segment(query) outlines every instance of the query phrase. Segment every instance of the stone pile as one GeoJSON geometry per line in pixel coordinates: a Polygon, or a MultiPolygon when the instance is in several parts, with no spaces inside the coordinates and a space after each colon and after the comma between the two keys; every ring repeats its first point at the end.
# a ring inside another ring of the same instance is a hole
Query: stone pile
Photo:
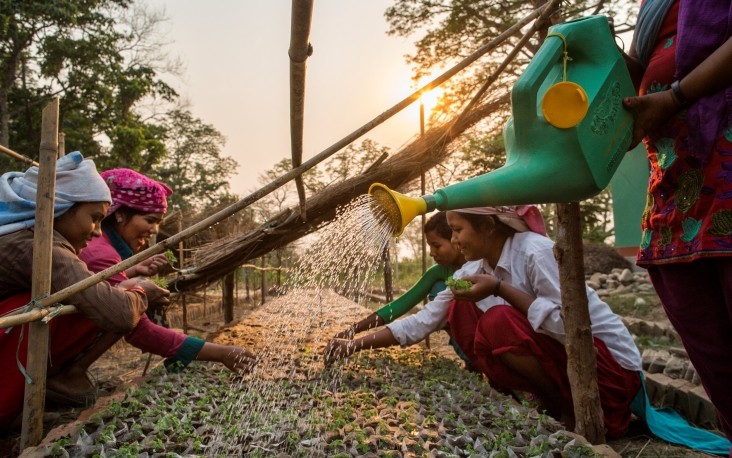
{"type": "Polygon", "coordinates": [[[634,272],[628,268],[623,269],[617,268],[613,268],[610,273],[597,272],[587,276],[586,283],[597,292],[600,297],[623,294],[653,293],[654,289],[649,279],[646,271],[642,271],[634,272]]]}

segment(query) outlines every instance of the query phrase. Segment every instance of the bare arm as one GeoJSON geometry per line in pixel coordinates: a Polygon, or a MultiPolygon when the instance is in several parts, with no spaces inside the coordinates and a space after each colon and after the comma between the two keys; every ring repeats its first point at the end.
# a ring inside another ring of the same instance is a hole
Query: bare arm
{"type": "Polygon", "coordinates": [[[325,364],[329,365],[339,360],[347,357],[359,351],[366,349],[373,349],[399,345],[399,343],[389,328],[384,328],[375,332],[354,340],[332,339],[324,351],[325,364]]]}
{"type": "Polygon", "coordinates": [[[355,335],[367,330],[376,328],[385,324],[385,321],[377,313],[372,313],[358,322],[350,326],[345,330],[340,332],[334,336],[334,338],[345,339],[352,339],[355,335]]]}

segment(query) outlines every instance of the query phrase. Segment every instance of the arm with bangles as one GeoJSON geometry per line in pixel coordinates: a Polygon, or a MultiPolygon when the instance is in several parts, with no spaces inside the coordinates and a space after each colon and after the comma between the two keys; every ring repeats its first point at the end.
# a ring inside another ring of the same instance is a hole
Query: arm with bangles
{"type": "Polygon", "coordinates": [[[419,304],[428,295],[435,284],[440,281],[444,281],[452,273],[452,269],[439,265],[434,265],[427,270],[417,282],[406,292],[398,298],[356,323],[351,325],[345,330],[340,332],[334,336],[335,338],[350,339],[361,332],[387,324],[402,316],[419,304]]]}

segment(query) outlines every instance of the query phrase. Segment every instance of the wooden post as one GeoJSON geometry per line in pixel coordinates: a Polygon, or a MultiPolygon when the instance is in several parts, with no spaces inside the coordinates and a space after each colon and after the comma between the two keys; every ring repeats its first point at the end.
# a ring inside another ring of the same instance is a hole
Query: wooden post
{"type": "Polygon", "coordinates": [[[60,158],[64,156],[65,154],[65,134],[61,132],[58,136],[58,148],[57,157],[60,158]]]}
{"type": "Polygon", "coordinates": [[[576,426],[574,431],[583,436],[592,444],[600,444],[605,442],[604,424],[597,380],[595,347],[594,348],[584,275],[583,250],[579,206],[578,202],[566,204],[557,204],[558,227],[555,255],[559,264],[562,306],[561,312],[566,333],[567,369],[573,400],[576,426]]]}
{"type": "Polygon", "coordinates": [[[246,266],[244,271],[245,279],[245,283],[246,299],[248,303],[251,299],[250,294],[250,286],[251,280],[250,269],[246,266]]]}
{"type": "Polygon", "coordinates": [[[240,268],[238,267],[233,271],[234,275],[234,305],[235,307],[239,305],[239,274],[240,268]]]}
{"type": "MultiPolygon", "coordinates": [[[[187,312],[187,307],[186,294],[181,292],[182,322],[183,320],[183,332],[186,333],[188,332],[187,312]]],[[[179,269],[183,269],[185,252],[184,249],[184,240],[181,239],[178,244],[178,259],[179,269]]],[[[178,233],[181,233],[183,229],[182,225],[183,223],[183,216],[181,211],[179,211],[178,228],[178,233]]]]}
{"type": "MultiPolygon", "coordinates": [[[[32,298],[39,298],[49,294],[51,289],[52,252],[55,186],[56,178],[55,173],[57,156],[58,139],[59,100],[56,96],[43,110],[41,139],[39,161],[39,181],[37,191],[33,249],[34,255],[32,285],[32,298]]],[[[23,418],[20,446],[21,450],[39,443],[42,438],[49,339],[48,324],[38,321],[28,324],[27,343],[28,348],[26,364],[27,373],[31,382],[25,386],[23,418]]]]}
{"type": "Polygon", "coordinates": [[[393,299],[393,295],[392,274],[391,269],[390,252],[388,244],[384,249],[382,256],[384,264],[384,278],[385,292],[386,302],[391,302],[393,299]]]}
{"type": "Polygon", "coordinates": [[[234,290],[234,278],[235,272],[233,271],[225,275],[223,280],[222,293],[222,300],[225,325],[234,321],[234,310],[233,306],[234,298],[233,294],[234,290]]]}
{"type": "Polygon", "coordinates": [[[266,279],[265,260],[265,256],[262,256],[261,259],[261,305],[265,304],[266,298],[266,279]]]}

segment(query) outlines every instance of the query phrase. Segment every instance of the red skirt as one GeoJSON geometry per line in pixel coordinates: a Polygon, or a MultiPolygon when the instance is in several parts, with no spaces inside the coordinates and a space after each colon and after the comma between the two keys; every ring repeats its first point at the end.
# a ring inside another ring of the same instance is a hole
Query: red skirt
{"type": "MultiPolygon", "coordinates": [[[[501,391],[515,390],[532,392],[532,387],[526,379],[502,363],[499,356],[506,351],[521,356],[535,356],[546,373],[560,389],[564,408],[573,410],[571,390],[567,374],[567,355],[563,344],[545,334],[537,333],[523,314],[510,305],[494,306],[484,313],[472,302],[452,301],[448,311],[448,321],[453,338],[478,369],[487,376],[492,386],[501,391]]],[[[630,405],[641,386],[639,372],[622,368],[601,339],[593,338],[596,351],[598,385],[607,435],[613,437],[622,436],[627,430],[631,416],[630,405]]]]}
{"type": "MultiPolygon", "coordinates": [[[[22,411],[25,385],[25,379],[18,366],[15,356],[25,368],[28,344],[28,325],[17,325],[12,328],[10,332],[6,333],[7,329],[0,329],[0,428],[7,428],[22,411]],[[21,329],[23,327],[23,338],[19,345],[21,329]]],[[[86,348],[93,343],[101,330],[91,321],[80,314],[57,316],[49,322],[49,367],[58,367],[71,360],[86,348]]],[[[30,301],[30,293],[22,293],[0,302],[0,315],[4,314],[26,304],[30,301]]]]}

